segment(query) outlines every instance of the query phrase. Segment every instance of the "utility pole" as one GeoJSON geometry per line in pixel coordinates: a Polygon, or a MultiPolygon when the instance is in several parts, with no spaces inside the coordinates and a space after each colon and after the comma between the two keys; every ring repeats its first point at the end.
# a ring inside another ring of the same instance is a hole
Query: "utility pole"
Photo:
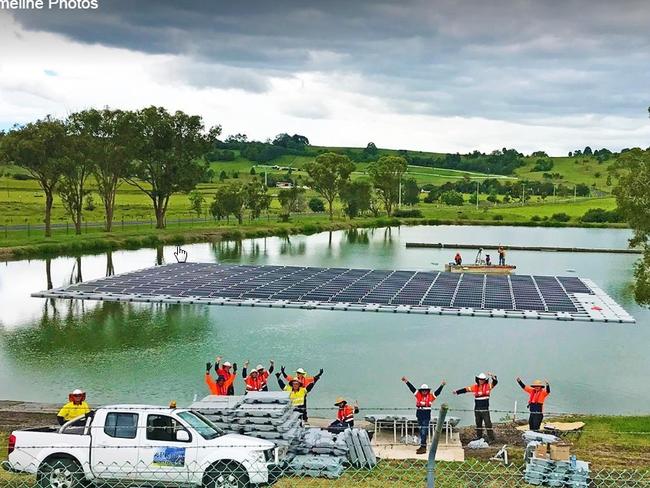
{"type": "Polygon", "coordinates": [[[553,197],[554,201],[557,201],[556,194],[556,185],[554,182],[553,187],[553,197]]]}
{"type": "Polygon", "coordinates": [[[265,187],[268,187],[267,172],[267,170],[265,170],[264,175],[264,181],[265,187]]]}
{"type": "Polygon", "coordinates": [[[479,180],[477,180],[476,185],[476,208],[478,211],[479,207],[479,184],[480,184],[479,180]]]}
{"type": "Polygon", "coordinates": [[[401,207],[402,195],[402,185],[401,176],[400,176],[398,188],[398,209],[402,208],[401,207]]]}
{"type": "Polygon", "coordinates": [[[525,185],[522,184],[522,206],[525,205],[525,185]]]}
{"type": "Polygon", "coordinates": [[[575,203],[577,196],[577,185],[574,185],[574,203],[575,203]]]}

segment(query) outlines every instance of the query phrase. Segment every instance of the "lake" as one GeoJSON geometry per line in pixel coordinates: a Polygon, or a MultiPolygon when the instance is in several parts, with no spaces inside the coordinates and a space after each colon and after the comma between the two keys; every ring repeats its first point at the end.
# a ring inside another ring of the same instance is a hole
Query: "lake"
{"type": "MultiPolygon", "coordinates": [[[[92,405],[110,402],[167,403],[174,398],[181,406],[207,393],[203,380],[205,364],[219,354],[231,362],[267,363],[270,358],[287,367],[287,371],[303,367],[313,374],[324,367],[325,375],[310,396],[310,407],[330,407],[336,396],[343,395],[369,409],[412,407],[412,397],[399,378],[404,374],[416,385],[424,382],[437,386],[444,377],[449,383],[441,398],[453,408],[472,409],[472,398],[451,396],[451,389],[469,385],[478,371],[494,371],[501,381],[493,396],[492,408],[511,411],[515,400],[524,408],[526,398],[514,381],[518,374],[527,381],[548,378],[553,388],[547,403],[548,412],[649,413],[650,389],[644,387],[650,370],[650,311],[635,304],[632,293],[633,265],[638,256],[619,254],[583,254],[512,251],[506,256],[520,274],[572,275],[592,279],[638,320],[634,325],[507,319],[250,308],[76,302],[30,298],[32,292],[105,276],[173,261],[174,246],[97,255],[16,261],[0,265],[0,398],[60,403],[66,400],[68,392],[78,387],[84,388],[92,405]]],[[[421,226],[359,230],[184,246],[191,261],[424,270],[439,269],[454,256],[455,250],[405,249],[406,241],[445,242],[624,248],[631,231],[611,229],[421,226]]],[[[461,251],[466,262],[473,260],[474,251],[461,251]]],[[[235,387],[239,393],[244,387],[240,377],[235,387]]],[[[467,412],[451,413],[469,419],[467,412]]]]}

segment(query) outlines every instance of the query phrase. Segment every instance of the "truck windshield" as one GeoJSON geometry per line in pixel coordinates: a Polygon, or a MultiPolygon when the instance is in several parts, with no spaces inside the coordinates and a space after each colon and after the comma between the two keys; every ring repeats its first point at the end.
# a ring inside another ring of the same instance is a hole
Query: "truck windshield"
{"type": "Polygon", "coordinates": [[[202,415],[194,412],[185,411],[178,413],[178,416],[185,421],[194,429],[206,440],[210,440],[220,436],[223,432],[202,415]]]}

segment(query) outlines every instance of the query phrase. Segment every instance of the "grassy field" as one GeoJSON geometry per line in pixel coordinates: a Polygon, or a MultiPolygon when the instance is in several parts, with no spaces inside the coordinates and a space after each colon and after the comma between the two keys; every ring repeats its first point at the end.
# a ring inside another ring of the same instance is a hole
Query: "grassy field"
{"type": "MultiPolygon", "coordinates": [[[[591,487],[647,486],[650,481],[650,418],[646,416],[582,416],[563,420],[579,420],[585,422],[585,427],[579,437],[567,438],[572,444],[572,451],[579,459],[588,461],[592,467],[591,487]]],[[[466,450],[466,461],[462,463],[438,462],[436,470],[437,486],[448,488],[465,488],[470,486],[495,488],[508,487],[527,487],[522,479],[523,447],[510,445],[509,450],[512,465],[508,466],[486,459],[495,453],[493,448],[488,454],[466,450]]],[[[348,468],[343,476],[336,480],[318,478],[282,476],[275,485],[279,488],[300,487],[312,487],[316,488],[352,486],[362,488],[392,486],[408,488],[415,486],[423,486],[426,480],[426,462],[416,460],[396,460],[384,459],[372,470],[348,468]]],[[[0,486],[30,487],[35,485],[33,477],[0,471],[0,486]]],[[[0,432],[0,459],[6,459],[6,440],[9,432],[0,432]]]]}
{"type": "MultiPolygon", "coordinates": [[[[170,200],[167,216],[168,230],[155,231],[151,200],[138,189],[123,183],[117,194],[113,232],[109,235],[102,233],[101,228],[91,224],[103,222],[104,212],[93,180],[89,179],[87,187],[93,196],[95,208],[84,210],[83,236],[73,237],[72,224],[64,209],[59,196],[55,196],[51,223],[59,225],[52,238],[46,240],[35,227],[43,224],[44,196],[35,180],[16,179],[15,175],[24,175],[26,171],[16,167],[0,167],[0,255],[8,256],[7,249],[19,246],[30,247],[32,252],[39,246],[46,252],[78,252],[85,246],[88,250],[106,247],[107,243],[114,247],[128,247],[174,241],[185,242],[227,235],[236,230],[231,222],[214,222],[208,215],[209,205],[216,188],[222,184],[219,175],[224,171],[230,181],[236,177],[244,182],[252,177],[251,168],[262,180],[265,173],[281,181],[287,173],[286,167],[293,168],[291,176],[306,181],[308,176],[302,169],[305,163],[313,158],[305,156],[283,156],[266,165],[257,165],[237,154],[235,161],[210,163],[215,175],[213,182],[200,184],[197,189],[205,195],[204,211],[198,216],[190,210],[188,197],[184,194],[174,194],[170,200]],[[133,221],[140,222],[135,226],[128,226],[133,221]],[[12,228],[16,226],[21,226],[20,231],[12,228]]],[[[603,197],[555,200],[552,196],[543,200],[535,195],[523,205],[516,203],[494,205],[486,201],[486,195],[481,195],[479,208],[469,202],[459,207],[424,203],[422,193],[420,203],[413,208],[420,210],[424,219],[460,224],[479,223],[525,225],[537,220],[542,225],[554,224],[551,219],[554,214],[565,213],[571,218],[565,225],[583,225],[579,219],[590,208],[615,209],[615,199],[609,195],[612,187],[606,184],[607,163],[600,164],[594,158],[553,158],[553,173],[560,173],[562,177],[552,181],[569,186],[584,183],[599,189],[603,197]]],[[[273,195],[270,212],[255,222],[248,222],[239,229],[245,232],[278,233],[317,229],[338,228],[373,225],[375,220],[367,217],[350,222],[343,216],[340,202],[335,203],[335,222],[330,223],[325,215],[308,213],[294,216],[291,223],[284,225],[278,222],[280,205],[276,197],[278,190],[272,188],[268,191],[273,195]]],[[[421,186],[428,183],[438,185],[464,178],[480,181],[486,178],[500,178],[504,181],[515,181],[519,178],[530,180],[543,180],[543,173],[532,171],[537,158],[526,157],[525,164],[514,176],[506,177],[446,169],[415,166],[409,166],[407,176],[413,176],[421,186]]],[[[352,178],[367,178],[367,163],[359,163],[352,178]]],[[[439,156],[434,153],[408,152],[414,156],[439,156]]],[[[381,149],[378,154],[397,154],[397,151],[381,149]]],[[[306,194],[307,199],[318,195],[310,189],[306,194]]],[[[464,195],[467,202],[471,195],[464,195]]],[[[402,221],[412,223],[419,220],[402,221]]]]}

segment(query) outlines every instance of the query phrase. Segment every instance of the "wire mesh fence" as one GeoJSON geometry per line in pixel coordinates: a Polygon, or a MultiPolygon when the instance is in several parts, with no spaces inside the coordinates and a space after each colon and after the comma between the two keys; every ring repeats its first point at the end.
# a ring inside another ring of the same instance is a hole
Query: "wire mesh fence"
{"type": "MultiPolygon", "coordinates": [[[[314,456],[309,459],[275,460],[272,454],[261,451],[244,452],[241,445],[220,447],[230,451],[225,458],[217,459],[211,455],[200,461],[192,461],[191,448],[183,451],[169,447],[151,449],[156,457],[150,462],[142,460],[111,462],[107,458],[120,457],[124,454],[94,452],[89,462],[81,462],[72,455],[66,457],[52,456],[26,464],[13,463],[5,467],[19,472],[6,472],[0,475],[0,486],[23,488],[44,487],[73,488],[110,482],[111,486],[203,486],[212,488],[274,485],[278,487],[349,487],[381,487],[385,486],[408,487],[426,486],[428,462],[414,459],[380,459],[373,468],[353,467],[349,461],[334,461],[324,456],[314,456]]],[[[582,482],[568,471],[539,483],[527,481],[527,470],[524,464],[517,462],[506,465],[500,462],[473,459],[463,462],[438,462],[435,471],[435,487],[453,488],[476,487],[519,487],[542,486],[588,488],[650,488],[650,469],[607,469],[591,470],[582,482]]]]}

